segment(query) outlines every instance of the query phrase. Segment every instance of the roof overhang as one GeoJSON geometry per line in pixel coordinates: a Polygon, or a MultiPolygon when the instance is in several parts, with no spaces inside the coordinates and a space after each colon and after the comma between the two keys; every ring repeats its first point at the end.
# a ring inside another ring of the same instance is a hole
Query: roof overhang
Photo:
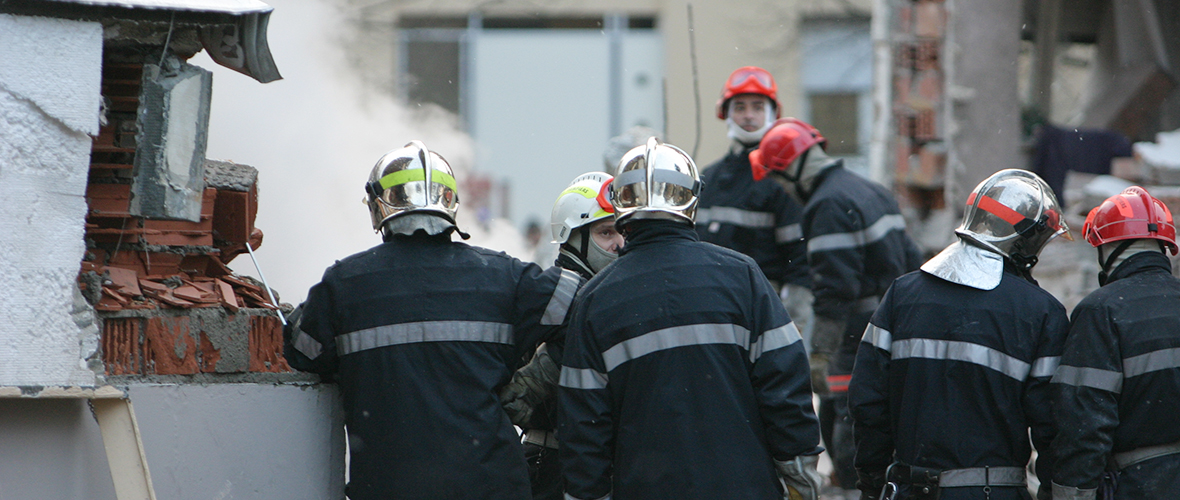
{"type": "Polygon", "coordinates": [[[199,27],[202,45],[215,62],[265,83],[281,78],[267,44],[266,32],[272,7],[258,0],[0,0],[0,14],[29,15],[95,21],[114,19],[174,23],[199,27]]]}

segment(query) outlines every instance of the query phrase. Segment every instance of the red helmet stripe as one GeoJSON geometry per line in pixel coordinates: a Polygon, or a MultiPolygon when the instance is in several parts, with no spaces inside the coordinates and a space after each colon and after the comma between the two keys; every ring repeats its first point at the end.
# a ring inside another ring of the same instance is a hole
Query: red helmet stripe
{"type": "MultiPolygon", "coordinates": [[[[979,195],[979,201],[978,208],[994,215],[1014,226],[1027,218],[1016,211],[989,197],[984,195],[979,195]]],[[[977,193],[973,193],[968,198],[967,205],[972,205],[976,201],[977,193]]]]}

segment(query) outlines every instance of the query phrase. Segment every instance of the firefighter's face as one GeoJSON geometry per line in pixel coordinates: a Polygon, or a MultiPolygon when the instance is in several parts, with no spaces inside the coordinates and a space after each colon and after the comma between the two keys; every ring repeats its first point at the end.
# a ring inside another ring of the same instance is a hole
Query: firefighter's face
{"type": "Polygon", "coordinates": [[[768,111],[770,113],[770,101],[768,97],[756,94],[740,94],[731,100],[730,116],[736,125],[749,132],[757,130],[766,124],[768,111]]]}
{"type": "Polygon", "coordinates": [[[624,237],[616,230],[613,218],[607,218],[594,222],[590,227],[590,232],[592,240],[597,246],[603,250],[616,255],[624,243],[624,237]]]}

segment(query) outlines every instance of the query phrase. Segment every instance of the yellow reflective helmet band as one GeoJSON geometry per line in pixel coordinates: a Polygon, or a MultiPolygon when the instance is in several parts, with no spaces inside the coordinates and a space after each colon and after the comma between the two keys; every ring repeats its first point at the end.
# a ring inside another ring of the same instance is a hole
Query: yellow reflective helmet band
{"type": "Polygon", "coordinates": [[[574,186],[568,188],[559,195],[559,199],[567,194],[574,193],[579,194],[588,199],[595,198],[599,194],[595,191],[585,186],[574,186]]]}
{"type": "MultiPolygon", "coordinates": [[[[394,186],[416,181],[425,182],[425,169],[414,168],[391,173],[381,178],[379,182],[383,189],[388,189],[394,186]]],[[[435,170],[431,173],[432,181],[443,185],[453,190],[457,191],[457,183],[453,176],[439,170],[435,170]]]]}

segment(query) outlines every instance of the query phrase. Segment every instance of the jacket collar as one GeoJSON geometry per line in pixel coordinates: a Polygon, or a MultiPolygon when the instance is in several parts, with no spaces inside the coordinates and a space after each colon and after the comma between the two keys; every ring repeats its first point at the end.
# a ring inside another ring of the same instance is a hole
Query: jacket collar
{"type": "Polygon", "coordinates": [[[619,253],[620,257],[633,249],[646,245],[677,240],[699,241],[699,236],[691,224],[666,220],[636,220],[630,222],[626,239],[626,243],[619,253]]]}
{"type": "Polygon", "coordinates": [[[1137,274],[1154,270],[1159,270],[1171,274],[1172,269],[1170,260],[1166,255],[1160,252],[1149,251],[1145,251],[1136,254],[1129,257],[1112,272],[1106,284],[1137,274]]]}

